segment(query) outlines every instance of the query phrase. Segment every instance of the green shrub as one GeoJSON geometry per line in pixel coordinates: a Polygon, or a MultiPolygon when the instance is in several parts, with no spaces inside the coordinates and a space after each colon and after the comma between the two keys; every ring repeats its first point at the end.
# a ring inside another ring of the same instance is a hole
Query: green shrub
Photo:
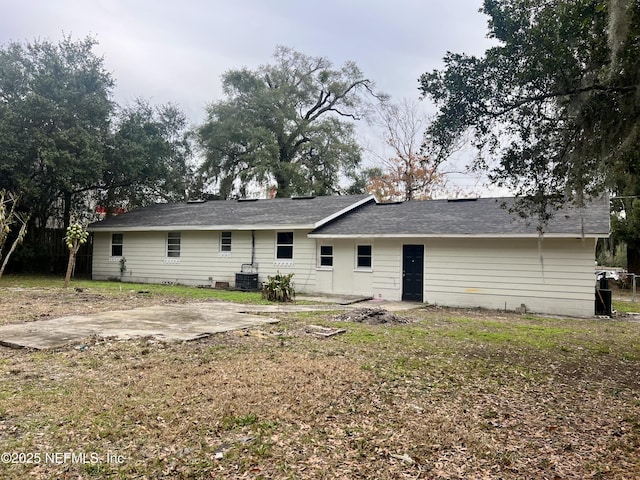
{"type": "Polygon", "coordinates": [[[262,283],[262,297],[270,301],[283,302],[293,301],[295,294],[295,289],[292,280],[294,273],[290,273],[285,275],[278,273],[276,275],[267,277],[267,282],[262,283]]]}

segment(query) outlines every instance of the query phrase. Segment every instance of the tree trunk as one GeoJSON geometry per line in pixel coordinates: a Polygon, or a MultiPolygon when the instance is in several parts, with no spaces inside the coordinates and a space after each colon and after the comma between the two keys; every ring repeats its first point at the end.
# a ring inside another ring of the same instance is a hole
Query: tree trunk
{"type": "Polygon", "coordinates": [[[22,225],[19,232],[12,245],[9,251],[8,251],[0,268],[0,278],[1,278],[11,256],[14,252],[18,245],[22,243],[26,234],[27,227],[29,219],[28,216],[22,225]]]}
{"type": "Polygon", "coordinates": [[[9,251],[8,251],[0,268],[0,278],[2,278],[2,276],[10,258],[13,253],[20,242],[20,236],[18,236],[14,241],[9,251]]]}
{"type": "Polygon", "coordinates": [[[77,250],[76,246],[70,250],[69,257],[69,259],[66,274],[64,284],[64,288],[68,288],[71,277],[73,271],[77,250]]]}
{"type": "Polygon", "coordinates": [[[63,230],[66,231],[70,224],[71,218],[71,213],[72,193],[70,192],[64,192],[64,207],[63,230]]]}
{"type": "Polygon", "coordinates": [[[291,196],[291,189],[289,180],[283,175],[279,174],[274,174],[277,185],[276,198],[287,198],[291,196]]]}

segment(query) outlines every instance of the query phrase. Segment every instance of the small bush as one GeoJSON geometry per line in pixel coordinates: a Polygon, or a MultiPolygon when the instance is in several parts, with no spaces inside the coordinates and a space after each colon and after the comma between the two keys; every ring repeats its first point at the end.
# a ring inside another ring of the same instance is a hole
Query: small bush
{"type": "Polygon", "coordinates": [[[267,277],[267,282],[262,283],[262,297],[270,301],[281,302],[288,302],[293,300],[295,296],[295,289],[292,282],[293,272],[285,275],[278,273],[276,275],[267,277]]]}

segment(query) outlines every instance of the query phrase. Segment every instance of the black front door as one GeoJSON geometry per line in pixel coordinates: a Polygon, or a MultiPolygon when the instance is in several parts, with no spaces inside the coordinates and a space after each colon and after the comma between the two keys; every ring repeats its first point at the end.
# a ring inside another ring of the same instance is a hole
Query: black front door
{"type": "Polygon", "coordinates": [[[403,245],[403,281],[402,300],[423,302],[423,283],[424,273],[423,269],[424,261],[424,245],[403,245]]]}

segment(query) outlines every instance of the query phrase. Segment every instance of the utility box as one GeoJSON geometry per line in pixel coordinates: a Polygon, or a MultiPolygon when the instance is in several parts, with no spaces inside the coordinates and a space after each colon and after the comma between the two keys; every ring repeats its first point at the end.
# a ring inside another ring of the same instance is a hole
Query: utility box
{"type": "Polygon", "coordinates": [[[259,290],[258,281],[257,265],[251,264],[241,264],[241,272],[235,274],[235,288],[244,291],[255,291],[259,290]]]}

